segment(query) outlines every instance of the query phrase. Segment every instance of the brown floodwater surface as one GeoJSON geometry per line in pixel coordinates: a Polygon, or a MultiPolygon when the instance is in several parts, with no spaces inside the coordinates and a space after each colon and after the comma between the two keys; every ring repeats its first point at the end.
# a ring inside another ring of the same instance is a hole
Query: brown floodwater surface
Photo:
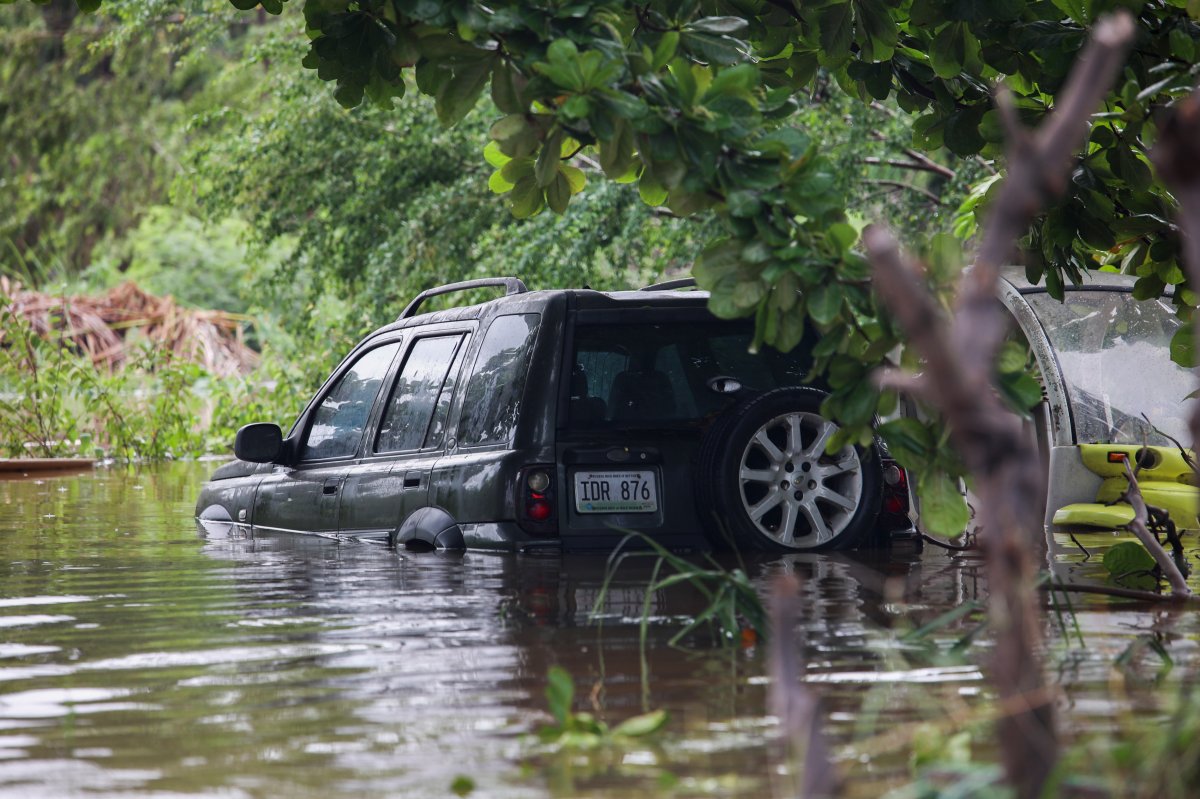
{"type": "MultiPolygon", "coordinates": [[[[767,652],[749,636],[724,646],[708,630],[673,648],[667,642],[704,606],[703,595],[685,584],[645,597],[653,559],[627,560],[592,617],[606,575],[605,557],[393,552],[371,544],[285,534],[246,535],[198,528],[192,517],[195,495],[212,464],[177,465],[0,483],[0,797],[449,797],[456,777],[469,777],[477,797],[786,796],[790,783],[767,708],[767,652]],[[576,679],[576,707],[612,724],[648,710],[666,709],[670,722],[654,737],[582,754],[541,745],[534,734],[550,720],[544,693],[547,670],[558,664],[576,679]]],[[[909,547],[850,556],[801,556],[752,560],[745,569],[764,595],[772,576],[789,571],[803,579],[803,632],[812,684],[824,701],[825,725],[854,796],[879,796],[908,781],[911,739],[967,731],[976,760],[995,758],[982,720],[993,705],[984,667],[990,643],[979,612],[968,613],[916,642],[904,636],[948,611],[984,596],[981,563],[909,547]]],[[[1133,719],[1156,719],[1169,688],[1191,678],[1197,661],[1197,614],[1079,596],[1046,617],[1048,672],[1060,691],[1061,725],[1068,735],[1123,734],[1133,719]],[[1169,653],[1174,667],[1165,671],[1151,641],[1169,653]]],[[[1056,554],[1059,572],[1072,580],[1103,580],[1098,557],[1118,538],[1105,534],[1087,542],[1091,558],[1069,545],[1056,554]]]]}

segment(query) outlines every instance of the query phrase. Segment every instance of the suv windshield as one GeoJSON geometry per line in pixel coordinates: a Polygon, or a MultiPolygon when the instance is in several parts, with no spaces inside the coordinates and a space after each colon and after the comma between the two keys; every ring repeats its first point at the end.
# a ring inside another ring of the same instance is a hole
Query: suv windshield
{"type": "Polygon", "coordinates": [[[810,368],[809,347],[799,346],[785,354],[766,347],[758,354],[749,353],[754,331],[745,323],[687,322],[652,324],[579,324],[575,330],[568,425],[574,428],[599,426],[664,425],[670,426],[691,425],[720,412],[734,402],[732,395],[719,393],[708,385],[716,377],[734,378],[749,391],[759,392],[802,383],[810,368]]]}
{"type": "Polygon", "coordinates": [[[1136,301],[1129,292],[1116,291],[1067,291],[1064,303],[1042,293],[1025,295],[1042,323],[1056,353],[1067,386],[1078,443],[1112,443],[1169,446],[1173,443],[1163,434],[1188,442],[1187,421],[1189,403],[1184,402],[1195,386],[1193,373],[1170,360],[1170,341],[1182,324],[1167,299],[1136,301]]]}

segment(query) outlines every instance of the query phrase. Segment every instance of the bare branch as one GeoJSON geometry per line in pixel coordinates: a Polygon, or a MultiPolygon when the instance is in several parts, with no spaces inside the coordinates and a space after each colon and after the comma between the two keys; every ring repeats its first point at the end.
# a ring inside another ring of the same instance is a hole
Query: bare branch
{"type": "Polygon", "coordinates": [[[1134,34],[1132,19],[1125,11],[1099,21],[1055,110],[1032,135],[1018,129],[1015,111],[1001,93],[996,101],[1011,128],[1008,173],[989,215],[974,265],[959,282],[954,318],[948,321],[921,281],[920,269],[902,258],[894,239],[884,230],[873,227],[864,232],[863,241],[872,264],[878,293],[924,360],[923,389],[928,400],[942,411],[953,445],[974,477],[988,570],[990,615],[998,636],[990,667],[1004,704],[1014,710],[998,720],[998,735],[1007,778],[1024,799],[1040,796],[1058,757],[1053,706],[1037,654],[1042,639],[1035,583],[1035,553],[1044,548],[1043,516],[1045,484],[1034,465],[1038,459],[1036,446],[1015,415],[1004,407],[992,383],[994,356],[1009,330],[1010,319],[997,297],[999,269],[1015,253],[1018,241],[1048,197],[1063,191],[1071,156],[1081,144],[1091,115],[1110,87],[1134,34]]]}
{"type": "Polygon", "coordinates": [[[922,195],[938,206],[944,204],[940,197],[929,190],[918,186],[900,181],[881,179],[868,179],[863,182],[868,184],[893,187],[893,188],[912,191],[922,195]]]}
{"type": "Polygon", "coordinates": [[[1200,600],[1194,593],[1185,596],[1173,594],[1166,596],[1149,591],[1122,588],[1117,586],[1089,585],[1070,583],[1056,583],[1044,585],[1042,590],[1046,592],[1062,592],[1083,593],[1115,597],[1161,604],[1165,602],[1178,603],[1193,603],[1200,600]]]}
{"type": "Polygon", "coordinates": [[[1151,554],[1159,568],[1171,586],[1173,595],[1185,597],[1191,594],[1184,577],[1176,564],[1163,548],[1157,539],[1147,526],[1148,510],[1135,475],[1127,457],[1124,464],[1129,487],[1124,496],[1134,508],[1134,518],[1127,526],[1151,554]]]}
{"type": "Polygon", "coordinates": [[[934,162],[927,158],[917,159],[907,161],[896,159],[887,159],[876,157],[867,157],[861,160],[865,165],[874,166],[884,166],[916,171],[923,171],[933,173],[948,178],[953,178],[956,173],[950,169],[934,162]]]}

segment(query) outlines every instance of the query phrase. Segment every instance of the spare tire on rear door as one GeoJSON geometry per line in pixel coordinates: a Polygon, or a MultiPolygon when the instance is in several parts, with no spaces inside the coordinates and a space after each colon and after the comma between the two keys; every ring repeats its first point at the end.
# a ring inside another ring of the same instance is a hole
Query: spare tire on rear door
{"type": "Polygon", "coordinates": [[[789,387],[766,392],[732,408],[710,428],[702,442],[696,466],[696,498],[702,517],[714,527],[712,536],[715,543],[725,543],[730,534],[738,547],[779,552],[846,550],[863,540],[875,521],[881,501],[882,473],[877,449],[848,446],[831,455],[825,453],[826,444],[839,427],[819,413],[826,393],[809,387],[789,387]]]}

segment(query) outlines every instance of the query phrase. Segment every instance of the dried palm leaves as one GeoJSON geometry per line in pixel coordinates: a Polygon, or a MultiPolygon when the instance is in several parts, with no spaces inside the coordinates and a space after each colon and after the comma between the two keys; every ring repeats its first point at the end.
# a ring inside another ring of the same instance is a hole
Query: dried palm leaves
{"type": "Polygon", "coordinates": [[[220,311],[196,310],[179,306],[171,296],[159,297],[146,293],[131,282],[124,283],[101,296],[56,296],[22,288],[19,284],[0,276],[0,301],[9,306],[12,312],[27,320],[34,330],[43,337],[70,340],[79,351],[88,355],[96,366],[111,370],[121,367],[132,354],[134,340],[141,338],[182,358],[200,365],[213,375],[228,376],[248,372],[257,362],[258,356],[244,341],[245,317],[220,311]]]}

